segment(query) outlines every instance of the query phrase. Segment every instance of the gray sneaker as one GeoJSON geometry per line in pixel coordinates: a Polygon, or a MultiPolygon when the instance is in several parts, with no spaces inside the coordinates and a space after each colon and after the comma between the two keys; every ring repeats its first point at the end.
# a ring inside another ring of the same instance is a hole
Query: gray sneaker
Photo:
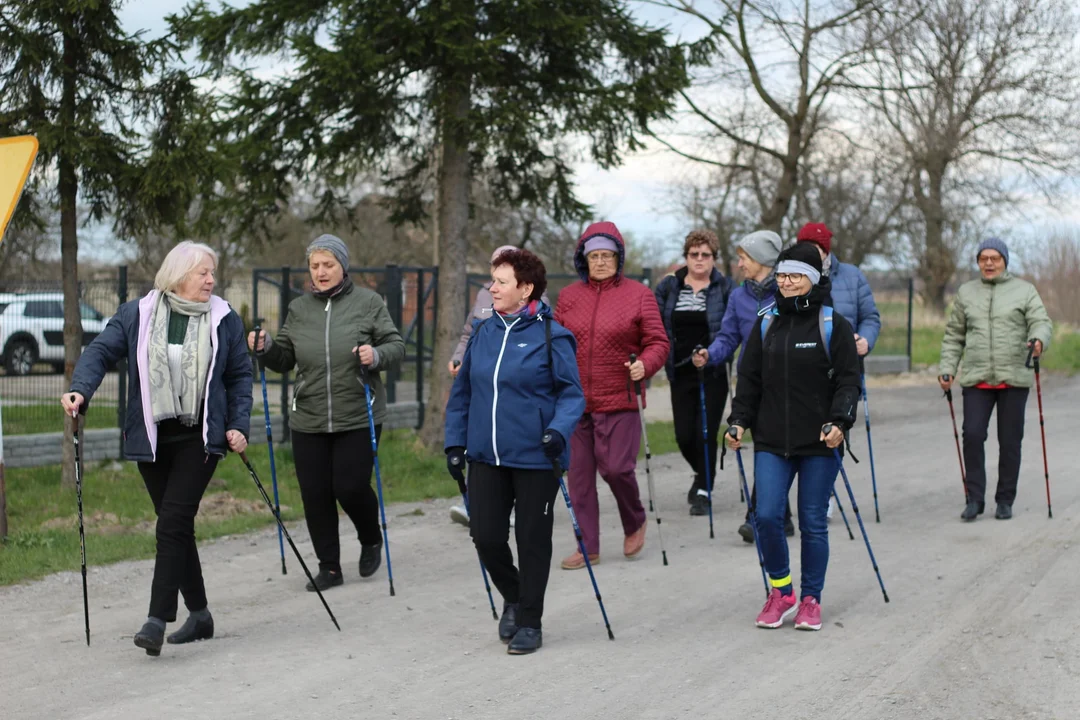
{"type": "Polygon", "coordinates": [[[450,508],[450,516],[453,521],[466,527],[469,527],[470,522],[468,513],[465,507],[455,505],[450,508]]]}

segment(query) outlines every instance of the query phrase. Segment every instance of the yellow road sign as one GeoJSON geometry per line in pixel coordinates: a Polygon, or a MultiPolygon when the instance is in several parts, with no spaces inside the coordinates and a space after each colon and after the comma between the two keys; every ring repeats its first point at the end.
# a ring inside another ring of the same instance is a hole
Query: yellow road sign
{"type": "Polygon", "coordinates": [[[31,135],[7,138],[0,138],[0,241],[14,213],[38,150],[38,140],[31,135]]]}

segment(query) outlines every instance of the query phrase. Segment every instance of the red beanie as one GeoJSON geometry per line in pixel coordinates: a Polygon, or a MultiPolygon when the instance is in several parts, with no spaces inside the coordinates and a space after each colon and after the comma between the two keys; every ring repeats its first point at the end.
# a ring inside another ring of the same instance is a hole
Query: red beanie
{"type": "Polygon", "coordinates": [[[831,251],[831,239],[833,235],[823,223],[807,223],[799,231],[797,237],[797,242],[811,242],[817,244],[828,255],[831,251]]]}

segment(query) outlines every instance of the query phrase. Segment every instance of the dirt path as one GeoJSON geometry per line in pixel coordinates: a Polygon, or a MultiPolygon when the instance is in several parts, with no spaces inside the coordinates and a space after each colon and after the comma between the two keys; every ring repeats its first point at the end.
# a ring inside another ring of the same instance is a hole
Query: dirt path
{"type": "MultiPolygon", "coordinates": [[[[654,523],[643,558],[631,563],[621,558],[617,515],[609,495],[602,495],[603,561],[596,570],[617,640],[607,641],[586,574],[553,570],[547,601],[544,650],[532,657],[508,657],[498,640],[466,531],[446,520],[447,502],[391,508],[391,537],[397,597],[388,597],[385,568],[372,581],[360,581],[352,569],[345,585],[326,594],[345,631],[336,633],[315,597],[303,591],[300,569],[292,559],[286,579],[277,572],[277,541],[271,532],[223,540],[203,547],[203,562],[219,636],[213,641],[166,650],[151,660],[130,643],[145,614],[152,563],[138,562],[91,570],[92,648],[84,647],[78,575],[68,573],[0,591],[0,718],[45,719],[378,717],[383,718],[751,718],[1071,718],[1080,697],[1080,631],[1066,611],[1080,590],[1079,488],[1071,481],[1080,409],[1073,403],[1080,381],[1048,378],[1045,389],[1056,518],[1047,521],[1035,398],[1029,404],[1024,467],[1014,521],[997,523],[990,515],[969,526],[958,521],[962,500],[951,429],[941,393],[925,386],[871,391],[882,522],[867,526],[892,602],[884,605],[861,539],[851,543],[838,519],[831,525],[832,557],[824,597],[825,630],[817,634],[752,627],[763,593],[754,552],[733,533],[742,512],[731,467],[720,478],[716,508],[717,539],[709,541],[705,519],[688,517],[684,497],[690,474],[676,455],[654,459],[670,567],[662,567],[654,523]]],[[[850,473],[865,516],[874,517],[866,457],[850,473]]],[[[557,516],[555,561],[573,547],[569,524],[561,507],[557,516]]],[[[855,431],[856,455],[866,455],[862,419],[855,431]]],[[[297,524],[294,534],[310,559],[306,532],[297,524]]]]}

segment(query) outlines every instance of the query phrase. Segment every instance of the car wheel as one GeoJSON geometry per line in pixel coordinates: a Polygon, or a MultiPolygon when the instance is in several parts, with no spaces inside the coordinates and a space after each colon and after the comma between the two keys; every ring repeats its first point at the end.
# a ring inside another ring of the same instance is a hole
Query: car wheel
{"type": "Polygon", "coordinates": [[[18,340],[9,344],[5,356],[5,367],[9,375],[24,376],[30,374],[33,366],[37,359],[37,353],[33,344],[25,340],[18,340]]]}

